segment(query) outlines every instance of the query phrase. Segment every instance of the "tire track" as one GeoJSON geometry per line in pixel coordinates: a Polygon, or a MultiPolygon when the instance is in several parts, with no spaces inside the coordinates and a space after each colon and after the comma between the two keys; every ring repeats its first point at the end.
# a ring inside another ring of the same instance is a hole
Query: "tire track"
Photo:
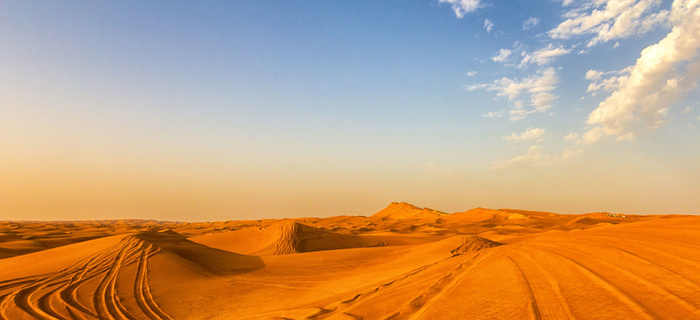
{"type": "Polygon", "coordinates": [[[579,250],[571,248],[558,247],[558,251],[585,257],[584,261],[591,261],[600,265],[601,269],[614,271],[616,276],[616,286],[632,295],[638,296],[635,300],[641,302],[646,300],[645,306],[651,310],[653,307],[655,314],[668,318],[672,318],[677,317],[679,312],[684,311],[686,315],[681,318],[700,318],[700,310],[689,302],[675,294],[643,278],[637,274],[628,270],[579,250]],[[668,313],[669,305],[675,305],[672,315],[668,313]],[[653,294],[655,298],[649,298],[649,293],[653,294]],[[649,291],[650,292],[644,293],[640,289],[649,291]],[[634,285],[629,284],[634,283],[634,285]]]}
{"type": "Polygon", "coordinates": [[[18,307],[25,312],[38,319],[45,320],[53,320],[53,317],[42,310],[36,305],[32,302],[31,297],[39,288],[33,286],[21,290],[14,294],[14,301],[17,307],[18,307]]]}
{"type": "MultiPolygon", "coordinates": [[[[465,262],[461,263],[446,277],[441,278],[434,286],[428,289],[430,295],[428,296],[424,294],[418,297],[426,296],[426,298],[423,304],[421,304],[418,308],[405,310],[404,317],[409,316],[408,320],[417,320],[431,307],[445,295],[460,283],[462,279],[468,275],[470,270],[477,267],[479,265],[478,261],[485,259],[491,252],[487,252],[486,254],[482,255],[480,259],[476,260],[482,253],[477,253],[465,262]],[[458,271],[466,266],[469,266],[462,271],[458,271]],[[443,285],[441,280],[447,280],[443,285]]],[[[401,310],[390,317],[393,319],[401,319],[401,310]]]]}
{"type": "Polygon", "coordinates": [[[320,319],[329,317],[333,315],[342,313],[353,305],[361,301],[369,298],[379,292],[384,288],[391,286],[397,282],[406,280],[430,267],[452,258],[455,256],[451,256],[440,261],[419,267],[392,279],[392,280],[385,282],[369,290],[362,293],[356,294],[353,298],[347,299],[339,303],[330,304],[325,307],[316,307],[320,310],[312,315],[307,317],[307,319],[320,319]]]}
{"type": "Polygon", "coordinates": [[[138,305],[145,315],[151,319],[172,319],[160,309],[153,298],[150,292],[150,288],[148,284],[147,272],[147,261],[150,256],[156,254],[160,249],[150,244],[146,250],[141,250],[141,257],[140,257],[137,271],[137,275],[134,284],[134,294],[138,305]]]}
{"type": "Polygon", "coordinates": [[[577,318],[573,314],[566,299],[562,293],[558,282],[550,272],[533,258],[530,254],[521,249],[514,253],[522,259],[519,265],[527,278],[542,279],[546,281],[529,281],[533,286],[533,290],[536,296],[544,296],[540,299],[547,308],[542,308],[541,317],[546,318],[560,319],[564,318],[573,319],[577,318]],[[547,303],[547,301],[554,301],[559,303],[547,303]],[[560,307],[559,312],[555,312],[556,308],[560,307]],[[549,315],[552,311],[554,314],[549,315]],[[528,266],[531,268],[523,267],[528,266]]]}
{"type": "Polygon", "coordinates": [[[51,301],[55,296],[59,294],[58,291],[66,285],[57,285],[56,288],[43,295],[38,298],[37,303],[38,306],[41,310],[55,318],[63,320],[63,319],[67,319],[60,315],[51,305],[51,301]]]}
{"type": "Polygon", "coordinates": [[[116,320],[117,318],[136,319],[131,315],[130,315],[122,305],[116,293],[116,282],[122,266],[125,262],[125,258],[133,247],[133,243],[128,243],[126,246],[121,248],[112,266],[104,276],[101,281],[96,290],[96,294],[92,297],[98,314],[102,315],[106,315],[108,319],[112,319],[116,320]]]}
{"type": "Polygon", "coordinates": [[[510,261],[515,265],[518,271],[519,278],[525,283],[529,293],[530,306],[533,316],[536,320],[540,320],[542,319],[541,315],[533,289],[531,284],[520,265],[510,256],[507,256],[510,261]]]}
{"type": "Polygon", "coordinates": [[[638,319],[656,319],[661,318],[651,310],[628,293],[606,278],[582,264],[567,257],[551,251],[550,250],[540,249],[540,250],[545,251],[561,259],[580,271],[585,276],[600,287],[607,291],[622,303],[627,306],[638,315],[638,319]]]}
{"type": "MultiPolygon", "coordinates": [[[[633,253],[626,249],[624,249],[619,246],[613,246],[609,244],[611,241],[615,242],[620,240],[616,238],[607,236],[597,236],[593,239],[606,246],[619,250],[655,266],[668,271],[684,279],[688,286],[695,287],[700,293],[700,283],[695,280],[688,278],[688,276],[682,274],[672,269],[657,262],[651,260],[638,254],[633,253]]],[[[625,246],[632,247],[657,254],[677,261],[675,263],[681,262],[687,266],[698,269],[699,265],[697,262],[687,259],[681,256],[672,254],[665,251],[642,245],[629,242],[624,242],[625,246]]],[[[664,261],[668,263],[668,259],[664,261]]]]}
{"type": "Polygon", "coordinates": [[[21,312],[27,316],[42,320],[47,319],[143,319],[172,319],[157,304],[151,295],[148,279],[147,259],[162,250],[158,245],[142,239],[136,234],[122,238],[118,244],[100,251],[89,257],[51,274],[14,279],[0,282],[0,290],[7,291],[0,296],[0,320],[11,319],[16,316],[8,316],[8,310],[13,309],[12,313],[21,312]],[[117,291],[121,269],[137,262],[136,275],[133,283],[132,294],[117,291]],[[86,305],[79,300],[79,291],[93,283],[97,282],[97,287],[88,291],[92,296],[90,300],[91,305],[86,305]],[[135,300],[139,308],[129,311],[122,303],[122,299],[135,300]]]}
{"type": "MultiPolygon", "coordinates": [[[[480,261],[493,253],[492,250],[481,252],[474,251],[475,254],[465,261],[457,264],[446,273],[448,274],[438,278],[432,285],[425,289],[403,306],[399,306],[394,312],[389,315],[386,319],[417,319],[441,297],[457,285],[461,280],[465,276],[470,272],[467,272],[478,265],[473,262],[480,261]]],[[[443,259],[420,267],[375,287],[372,290],[357,294],[351,298],[338,303],[327,305],[326,307],[318,308],[318,312],[306,318],[313,319],[331,318],[336,315],[345,314],[350,314],[347,310],[357,304],[370,299],[384,289],[397,283],[413,279],[414,276],[428,269],[452,260],[456,258],[465,256],[462,254],[454,254],[451,256],[443,259]]],[[[440,275],[446,272],[441,270],[440,275]]],[[[390,311],[386,309],[385,314],[390,311]]],[[[435,279],[435,275],[431,278],[435,279]]]]}

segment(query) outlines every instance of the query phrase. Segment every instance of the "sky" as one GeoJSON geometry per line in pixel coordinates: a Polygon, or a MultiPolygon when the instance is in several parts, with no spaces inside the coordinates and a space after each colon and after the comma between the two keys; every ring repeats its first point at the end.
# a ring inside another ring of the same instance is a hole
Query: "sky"
{"type": "Polygon", "coordinates": [[[71,220],[132,218],[199,221],[372,214],[396,200],[447,212],[465,211],[475,207],[523,209],[570,213],[607,211],[636,214],[700,214],[700,22],[700,0],[574,0],[260,1],[1,1],[0,10],[0,220],[71,220]]]}

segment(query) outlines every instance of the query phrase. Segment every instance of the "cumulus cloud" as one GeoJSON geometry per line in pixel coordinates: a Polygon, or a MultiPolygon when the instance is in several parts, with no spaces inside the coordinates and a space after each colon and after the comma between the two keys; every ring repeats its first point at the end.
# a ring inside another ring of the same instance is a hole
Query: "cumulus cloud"
{"type": "Polygon", "coordinates": [[[694,87],[700,75],[700,0],[675,0],[672,5],[669,21],[673,24],[672,30],[660,41],[644,49],[635,64],[631,67],[630,74],[619,85],[589,116],[587,122],[591,127],[583,136],[584,143],[592,143],[607,135],[618,136],[618,140],[631,140],[636,133],[655,129],[664,124],[664,118],[670,106],[685,93],[694,87]]]}
{"type": "Polygon", "coordinates": [[[549,92],[540,92],[532,95],[531,98],[531,103],[535,108],[534,112],[543,112],[548,110],[551,106],[551,102],[557,98],[549,92]]]}
{"type": "Polygon", "coordinates": [[[587,88],[587,92],[591,92],[592,97],[602,92],[611,92],[618,89],[623,83],[627,81],[629,74],[633,68],[629,67],[621,70],[604,72],[591,69],[586,73],[585,78],[591,82],[587,88]]]}
{"type": "Polygon", "coordinates": [[[512,50],[508,49],[500,49],[498,53],[494,56],[490,58],[495,62],[505,62],[512,53],[512,50]]]}
{"type": "Polygon", "coordinates": [[[541,66],[548,64],[553,61],[555,57],[567,54],[571,52],[571,49],[566,49],[562,47],[555,47],[550,44],[546,47],[536,51],[531,54],[523,53],[523,58],[520,64],[521,67],[529,63],[534,63],[541,66]]]}
{"type": "Polygon", "coordinates": [[[541,138],[546,134],[545,129],[539,128],[529,128],[520,134],[514,132],[510,135],[503,138],[503,140],[510,142],[519,142],[533,140],[541,138]]]}
{"type": "Polygon", "coordinates": [[[528,30],[536,26],[540,23],[540,19],[535,17],[530,17],[523,22],[523,30],[528,30]]]}
{"type": "Polygon", "coordinates": [[[478,9],[480,4],[480,0],[439,0],[440,3],[447,3],[451,4],[451,7],[455,13],[458,18],[462,18],[467,13],[472,12],[478,9]]]}
{"type": "Polygon", "coordinates": [[[466,89],[471,91],[478,90],[497,91],[496,97],[506,97],[512,104],[510,112],[510,121],[516,121],[525,118],[528,114],[544,112],[551,108],[551,102],[557,97],[551,93],[556,87],[558,83],[558,79],[554,68],[540,69],[537,74],[521,79],[505,77],[494,81],[493,83],[479,84],[475,84],[467,87],[466,89]]]}
{"type": "MultiPolygon", "coordinates": [[[[648,32],[658,25],[667,21],[669,14],[668,10],[652,12],[661,4],[661,0],[590,0],[577,2],[578,6],[564,13],[563,17],[568,18],[556,27],[548,32],[549,36],[553,39],[569,39],[576,36],[587,35],[594,35],[587,44],[589,47],[601,43],[617,39],[643,34],[648,32]]],[[[564,6],[573,2],[569,1],[564,3],[564,6]]]]}
{"type": "Polygon", "coordinates": [[[489,32],[491,31],[494,25],[493,24],[489,19],[485,19],[484,22],[483,28],[487,30],[485,31],[489,32]]]}

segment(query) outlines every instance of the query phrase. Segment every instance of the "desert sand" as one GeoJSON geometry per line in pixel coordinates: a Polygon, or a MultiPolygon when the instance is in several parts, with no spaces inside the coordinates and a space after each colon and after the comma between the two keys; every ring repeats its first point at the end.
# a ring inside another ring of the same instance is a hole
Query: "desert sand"
{"type": "Polygon", "coordinates": [[[700,217],[676,215],[660,216],[595,213],[573,215],[505,209],[475,209],[450,214],[405,203],[394,203],[370,216],[341,216],[322,218],[187,223],[140,220],[51,222],[0,222],[0,319],[574,319],[700,319],[700,217]]]}

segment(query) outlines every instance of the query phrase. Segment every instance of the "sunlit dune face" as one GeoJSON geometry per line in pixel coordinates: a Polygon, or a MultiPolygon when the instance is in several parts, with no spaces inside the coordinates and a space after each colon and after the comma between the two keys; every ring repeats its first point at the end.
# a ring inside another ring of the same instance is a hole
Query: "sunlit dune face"
{"type": "Polygon", "coordinates": [[[692,216],[643,216],[604,212],[574,215],[522,210],[477,208],[450,214],[405,203],[393,203],[373,215],[273,220],[250,220],[186,223],[145,220],[117,220],[58,222],[0,222],[0,315],[8,319],[41,318],[146,318],[150,319],[207,318],[330,318],[351,316],[355,318],[380,318],[390,314],[396,318],[420,319],[503,318],[515,319],[544,318],[693,318],[696,312],[699,262],[700,220],[692,216]]]}

